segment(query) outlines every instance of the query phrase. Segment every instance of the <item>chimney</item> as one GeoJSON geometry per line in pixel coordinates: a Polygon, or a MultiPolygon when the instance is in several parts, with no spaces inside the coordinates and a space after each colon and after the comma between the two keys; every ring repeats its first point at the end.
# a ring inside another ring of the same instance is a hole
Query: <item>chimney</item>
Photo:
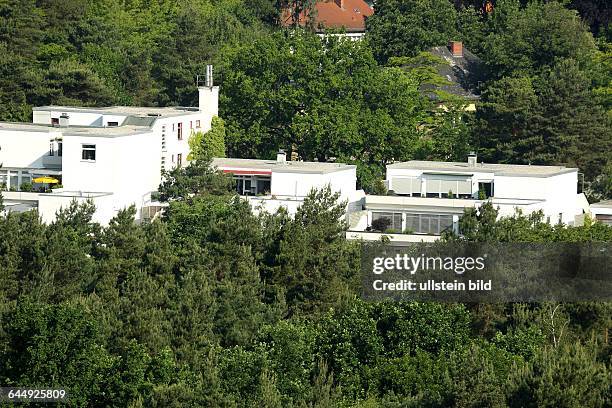
{"type": "Polygon", "coordinates": [[[473,151],[468,154],[468,167],[476,167],[477,163],[477,154],[473,151]]]}
{"type": "Polygon", "coordinates": [[[206,73],[204,82],[204,86],[200,86],[200,77],[198,76],[197,82],[199,97],[198,105],[199,111],[207,113],[211,120],[213,116],[218,116],[219,88],[218,86],[214,86],[213,71],[213,65],[206,65],[206,73]]]}
{"type": "Polygon", "coordinates": [[[282,149],[278,151],[276,160],[277,164],[286,164],[286,153],[282,149]]]}
{"type": "Polygon", "coordinates": [[[59,118],[59,126],[62,127],[69,127],[69,117],[66,113],[62,113],[60,117],[59,118]]]}
{"type": "Polygon", "coordinates": [[[205,82],[205,86],[210,88],[211,87],[213,86],[213,66],[211,65],[207,65],[206,68],[205,82]]]}
{"type": "Polygon", "coordinates": [[[450,41],[449,44],[449,49],[453,57],[463,57],[463,53],[462,42],[460,41],[450,41]]]}
{"type": "Polygon", "coordinates": [[[334,1],[338,7],[341,7],[339,8],[344,9],[344,0],[334,0],[334,1]]]}

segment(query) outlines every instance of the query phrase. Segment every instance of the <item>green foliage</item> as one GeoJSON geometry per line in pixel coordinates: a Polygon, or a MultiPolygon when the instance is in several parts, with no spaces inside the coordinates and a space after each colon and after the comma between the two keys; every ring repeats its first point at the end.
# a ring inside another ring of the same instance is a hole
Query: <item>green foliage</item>
{"type": "MultiPolygon", "coordinates": [[[[360,245],[345,239],[344,205],[330,189],[311,192],[294,217],[283,211],[254,215],[248,203],[234,196],[232,180],[211,168],[210,156],[229,156],[271,158],[279,148],[295,151],[302,159],[356,163],[360,186],[370,192],[386,194],[381,178],[388,162],[413,159],[463,160],[465,153],[475,147],[487,161],[578,165],[587,174],[586,191],[594,199],[610,198],[610,46],[602,36],[596,43],[574,12],[558,2],[497,1],[492,15],[484,15],[464,1],[456,12],[450,1],[380,0],[368,24],[368,41],[354,42],[333,37],[322,39],[304,30],[277,30],[280,4],[306,6],[312,3],[232,0],[143,1],[103,0],[0,0],[0,120],[30,121],[31,105],[66,104],[94,106],[103,104],[192,105],[198,100],[194,77],[214,62],[221,87],[221,119],[214,118],[211,131],[189,140],[194,156],[188,166],[165,173],[159,195],[168,205],[161,220],[141,225],[134,223],[135,208],[124,209],[104,228],[92,221],[93,203],[73,204],[59,212],[55,223],[44,225],[36,212],[0,214],[0,384],[68,386],[73,406],[341,407],[610,406],[608,331],[611,319],[610,303],[465,305],[426,303],[367,303],[356,299],[360,289],[360,245]],[[421,51],[458,39],[484,60],[490,72],[474,122],[464,102],[440,93],[445,108],[436,110],[420,87],[445,84],[434,69],[439,62],[421,51]]],[[[461,217],[461,236],[447,235],[446,239],[485,242],[583,242],[612,240],[612,228],[587,219],[584,226],[549,225],[540,213],[497,219],[497,210],[490,203],[461,217]]],[[[595,28],[599,23],[585,12],[587,2],[572,2],[595,28]]]]}
{"type": "Polygon", "coordinates": [[[188,201],[193,197],[200,194],[221,195],[228,194],[232,188],[232,180],[218,172],[211,165],[211,161],[208,157],[200,160],[194,160],[186,167],[178,167],[172,170],[163,173],[162,182],[159,187],[159,197],[161,201],[188,201]]]}
{"type": "Polygon", "coordinates": [[[587,179],[592,180],[601,174],[609,159],[612,137],[612,123],[600,106],[595,103],[590,80],[573,59],[560,60],[551,68],[545,68],[540,76],[534,79],[526,78],[504,78],[491,84],[483,95],[483,103],[478,106],[477,117],[480,121],[478,144],[486,159],[491,161],[548,164],[562,164],[578,167],[585,173],[587,179]]]}
{"type": "Polygon", "coordinates": [[[490,73],[496,78],[507,76],[527,76],[539,73],[543,69],[552,67],[560,59],[573,59],[582,64],[586,63],[595,53],[595,44],[592,36],[575,11],[566,9],[560,2],[555,1],[547,2],[535,1],[527,3],[525,7],[521,7],[519,0],[504,0],[496,2],[493,13],[487,23],[489,33],[483,43],[483,58],[489,67],[490,73]]]}
{"type": "Polygon", "coordinates": [[[190,149],[190,153],[187,157],[188,160],[206,160],[207,158],[218,157],[225,157],[225,130],[224,121],[220,118],[216,116],[212,118],[211,128],[207,133],[197,132],[192,134],[188,140],[190,149]]]}
{"type": "MultiPolygon", "coordinates": [[[[429,101],[418,92],[418,84],[410,75],[397,68],[386,68],[378,66],[366,44],[335,37],[323,39],[307,32],[297,31],[288,36],[278,32],[239,47],[226,48],[224,55],[223,78],[223,92],[221,100],[221,114],[226,122],[226,139],[228,155],[232,157],[272,157],[279,149],[294,150],[304,160],[359,162],[363,166],[381,168],[391,159],[400,160],[412,158],[419,131],[417,126],[428,114],[429,101]]],[[[372,181],[365,179],[359,182],[366,188],[373,188],[372,181]]]]}
{"type": "Polygon", "coordinates": [[[423,0],[379,0],[376,4],[374,15],[367,19],[367,38],[378,61],[385,63],[390,57],[413,56],[433,46],[445,45],[451,40],[455,39],[457,35],[457,14],[451,2],[444,0],[427,1],[423,0]]]}
{"type": "Polygon", "coordinates": [[[510,383],[509,392],[510,407],[576,407],[580,406],[603,407],[610,404],[610,373],[604,364],[598,361],[589,347],[576,343],[577,344],[561,348],[544,348],[530,364],[515,369],[510,383]]]}

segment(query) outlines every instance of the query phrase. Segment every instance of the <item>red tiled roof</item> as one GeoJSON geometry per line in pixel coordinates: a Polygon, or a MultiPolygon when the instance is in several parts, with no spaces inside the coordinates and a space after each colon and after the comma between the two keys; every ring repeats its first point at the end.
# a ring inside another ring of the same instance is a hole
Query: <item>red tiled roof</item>
{"type": "MultiPolygon", "coordinates": [[[[345,28],[348,32],[365,31],[365,18],[373,14],[374,10],[363,0],[324,0],[316,3],[316,21],[315,28],[345,28]]],[[[287,13],[283,13],[282,23],[285,27],[291,25],[291,17],[287,13]]],[[[305,25],[305,19],[302,13],[300,17],[300,25],[305,25]]]]}

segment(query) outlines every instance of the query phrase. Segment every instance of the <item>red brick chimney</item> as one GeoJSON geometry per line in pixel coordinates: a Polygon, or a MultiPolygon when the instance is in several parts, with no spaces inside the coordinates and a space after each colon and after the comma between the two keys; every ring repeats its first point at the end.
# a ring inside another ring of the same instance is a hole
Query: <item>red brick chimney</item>
{"type": "Polygon", "coordinates": [[[339,8],[344,9],[344,0],[334,0],[334,1],[338,7],[341,7],[339,8]]]}
{"type": "Polygon", "coordinates": [[[451,53],[454,57],[463,57],[463,53],[462,42],[460,41],[450,41],[449,44],[449,49],[451,53]]]}

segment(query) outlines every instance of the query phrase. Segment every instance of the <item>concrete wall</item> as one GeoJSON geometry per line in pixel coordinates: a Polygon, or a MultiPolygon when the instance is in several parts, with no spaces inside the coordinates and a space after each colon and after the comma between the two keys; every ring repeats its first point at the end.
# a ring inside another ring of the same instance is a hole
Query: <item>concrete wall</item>
{"type": "Polygon", "coordinates": [[[351,168],[324,174],[316,173],[283,172],[283,170],[275,168],[272,173],[271,180],[271,194],[279,196],[292,196],[301,197],[305,196],[313,189],[323,189],[329,184],[333,192],[341,192],[341,199],[349,198],[356,190],[356,170],[351,168]]]}
{"type": "Polygon", "coordinates": [[[198,132],[207,133],[211,127],[211,118],[202,112],[194,111],[193,113],[189,112],[180,117],[162,118],[157,119],[152,129],[159,137],[160,155],[157,164],[161,169],[162,157],[166,170],[171,170],[177,166],[178,154],[182,154],[182,162],[185,167],[188,162],[187,157],[190,151],[188,142],[193,133],[198,132]],[[182,140],[178,140],[178,124],[182,122],[182,140]],[[164,150],[161,150],[162,142],[162,135],[165,135],[165,139],[164,150]],[[200,128],[196,127],[198,119],[200,122],[200,128]]]}
{"type": "Polygon", "coordinates": [[[138,134],[114,138],[71,136],[64,136],[63,167],[63,184],[65,190],[90,192],[92,191],[114,193],[113,205],[116,210],[126,207],[133,203],[139,209],[145,201],[149,200],[150,192],[157,190],[161,180],[159,161],[161,150],[160,136],[151,132],[138,134]],[[95,162],[81,160],[83,144],[92,144],[96,146],[96,158],[95,162]]]}
{"type": "Polygon", "coordinates": [[[63,111],[44,111],[42,110],[38,111],[34,109],[33,112],[33,123],[51,125],[51,118],[58,118],[65,113],[69,116],[69,126],[85,126],[104,127],[108,126],[108,122],[117,122],[120,126],[128,116],[114,113],[110,114],[106,114],[99,112],[85,112],[63,111]]]}
{"type": "Polygon", "coordinates": [[[114,198],[112,194],[101,195],[91,194],[84,194],[82,197],[75,192],[62,194],[61,193],[43,194],[39,195],[38,208],[39,215],[44,223],[52,223],[55,219],[55,214],[63,208],[67,208],[71,204],[73,200],[79,203],[84,203],[88,200],[92,201],[96,207],[96,211],[93,216],[93,221],[107,226],[109,222],[118,212],[114,207],[114,198]]]}
{"type": "Polygon", "coordinates": [[[0,162],[3,168],[14,168],[43,167],[43,157],[48,156],[51,139],[62,136],[60,132],[51,131],[46,130],[38,132],[32,131],[24,131],[0,130],[0,162]]]}

